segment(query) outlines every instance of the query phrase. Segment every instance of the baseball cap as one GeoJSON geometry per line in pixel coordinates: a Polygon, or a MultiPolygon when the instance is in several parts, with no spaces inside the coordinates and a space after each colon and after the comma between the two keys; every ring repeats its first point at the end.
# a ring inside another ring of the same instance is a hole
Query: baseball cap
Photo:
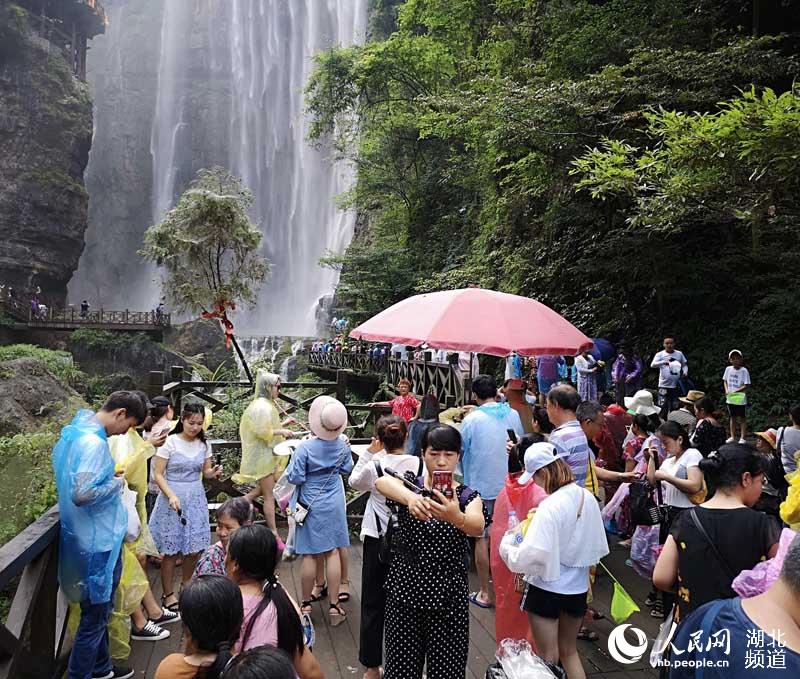
{"type": "Polygon", "coordinates": [[[531,444],[525,452],[524,459],[525,472],[521,476],[518,481],[519,484],[524,485],[532,478],[536,472],[558,459],[562,459],[566,455],[558,453],[556,449],[551,443],[543,442],[531,444]]]}

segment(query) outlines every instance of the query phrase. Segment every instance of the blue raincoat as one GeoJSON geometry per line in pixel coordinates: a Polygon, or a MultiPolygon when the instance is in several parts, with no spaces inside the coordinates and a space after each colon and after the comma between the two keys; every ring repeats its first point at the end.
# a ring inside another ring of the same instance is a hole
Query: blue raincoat
{"type": "Polygon", "coordinates": [[[53,450],[53,465],[58,493],[61,526],[59,560],[59,581],[68,599],[76,603],[87,601],[93,605],[111,601],[114,568],[118,560],[127,525],[127,512],[122,503],[122,479],[114,477],[115,465],[110,453],[106,432],[88,409],[78,412],[70,424],[63,428],[60,439],[53,450]]]}

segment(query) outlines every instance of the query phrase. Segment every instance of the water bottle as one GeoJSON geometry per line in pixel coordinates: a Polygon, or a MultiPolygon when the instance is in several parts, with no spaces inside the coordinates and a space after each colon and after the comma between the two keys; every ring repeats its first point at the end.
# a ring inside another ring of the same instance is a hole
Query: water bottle
{"type": "Polygon", "coordinates": [[[514,510],[510,510],[508,516],[508,532],[515,532],[515,541],[517,544],[521,544],[523,540],[523,536],[520,527],[520,523],[514,510]]]}

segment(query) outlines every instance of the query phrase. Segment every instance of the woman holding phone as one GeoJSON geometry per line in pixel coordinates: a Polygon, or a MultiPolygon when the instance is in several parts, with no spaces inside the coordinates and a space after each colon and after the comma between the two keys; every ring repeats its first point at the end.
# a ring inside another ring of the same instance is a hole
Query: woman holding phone
{"type": "Polygon", "coordinates": [[[398,528],[393,540],[394,555],[386,582],[385,679],[421,679],[425,666],[428,679],[463,679],[466,672],[469,638],[468,586],[465,559],[468,549],[468,537],[481,537],[486,522],[483,505],[478,492],[453,481],[453,474],[461,455],[461,436],[457,430],[447,425],[434,425],[424,433],[422,443],[425,472],[416,485],[430,491],[430,498],[415,492],[398,479],[384,475],[376,481],[375,488],[383,495],[398,504],[398,528]]]}

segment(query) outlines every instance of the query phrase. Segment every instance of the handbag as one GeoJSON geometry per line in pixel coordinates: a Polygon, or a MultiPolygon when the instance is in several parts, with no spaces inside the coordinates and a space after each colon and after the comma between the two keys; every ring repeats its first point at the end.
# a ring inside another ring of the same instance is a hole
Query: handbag
{"type": "MultiPolygon", "coordinates": [[[[629,490],[631,521],[634,525],[650,526],[659,524],[665,519],[666,509],[663,503],[661,484],[656,482],[655,487],[645,479],[631,482],[629,490]],[[655,488],[657,496],[657,502],[653,500],[652,494],[655,488]]],[[[658,452],[655,452],[654,464],[656,471],[659,465],[658,452]]]]}
{"type": "MultiPolygon", "coordinates": [[[[314,504],[326,489],[329,482],[339,468],[343,458],[340,458],[331,470],[323,485],[307,506],[303,504],[297,499],[295,502],[295,507],[292,512],[295,523],[300,526],[303,526],[306,519],[314,504]]],[[[350,454],[350,449],[348,448],[345,454],[350,454]]]]}

